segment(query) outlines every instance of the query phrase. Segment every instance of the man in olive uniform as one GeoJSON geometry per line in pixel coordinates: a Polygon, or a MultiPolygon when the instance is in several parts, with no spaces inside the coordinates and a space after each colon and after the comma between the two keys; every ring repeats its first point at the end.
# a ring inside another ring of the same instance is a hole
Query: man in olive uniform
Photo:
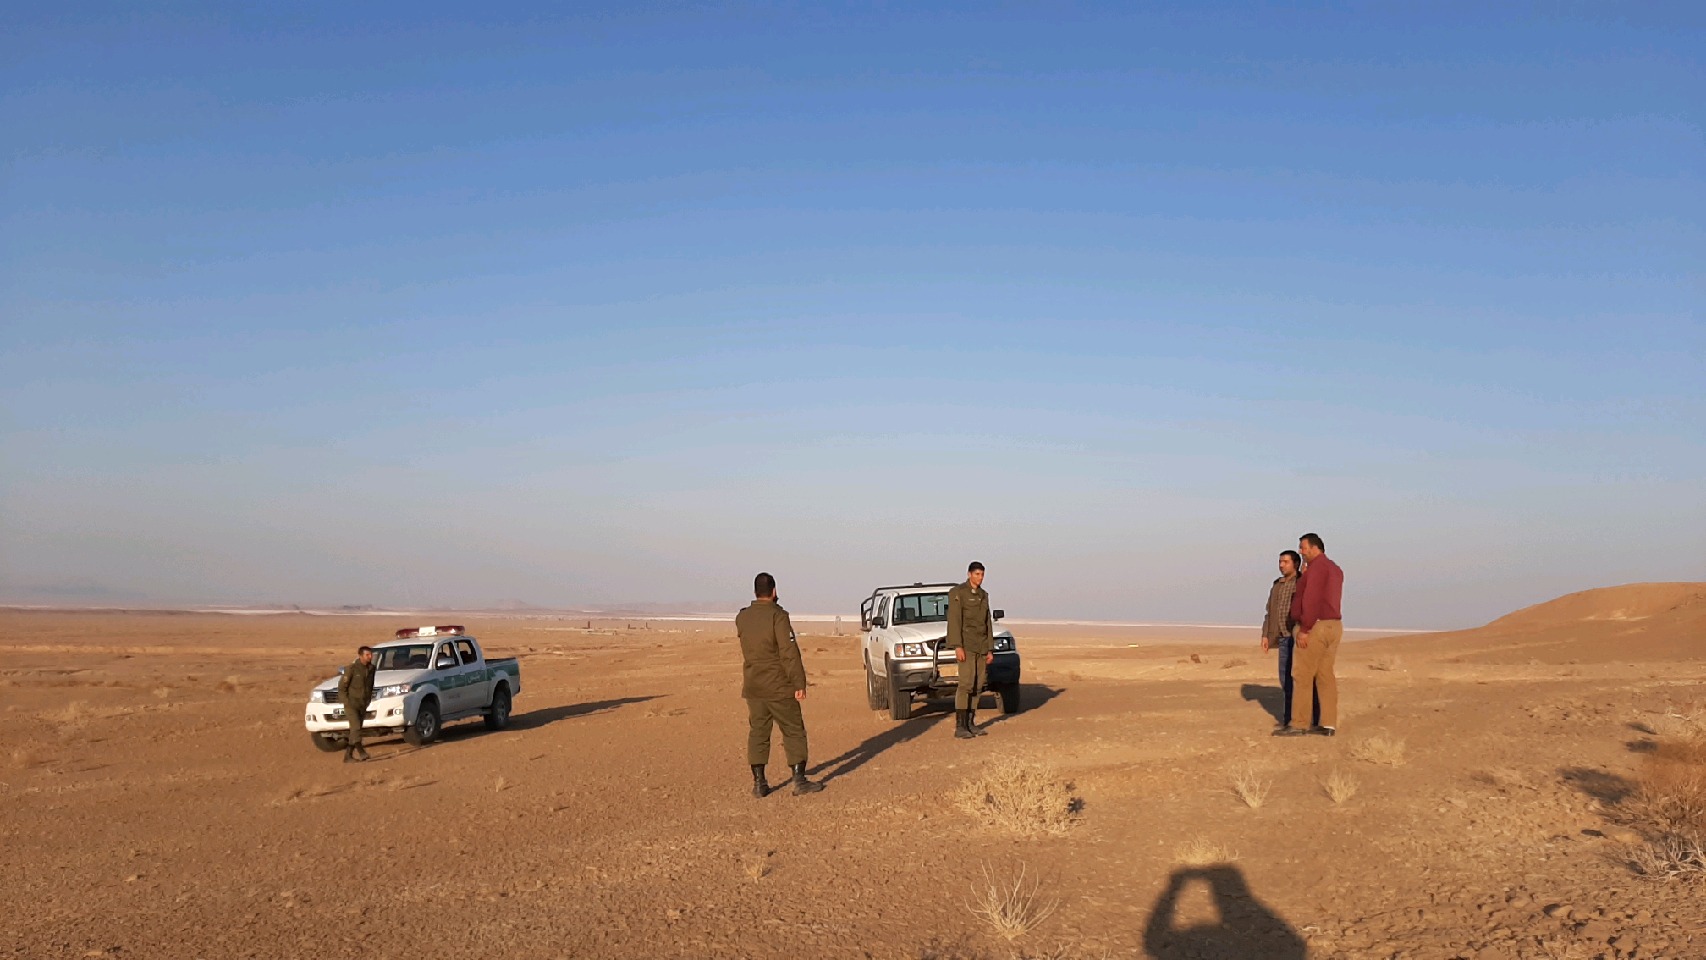
{"type": "Polygon", "coordinates": [[[954,649],[959,671],[955,701],[957,713],[954,737],[963,739],[981,736],[986,732],[974,726],[976,705],[987,679],[987,668],[993,661],[994,623],[988,593],[981,588],[985,573],[983,564],[974,561],[969,565],[967,580],[951,589],[948,595],[947,644],[954,649]]]}
{"type": "Polygon", "coordinates": [[[344,669],[338,685],[339,699],[349,726],[347,735],[344,762],[365,761],[370,758],[362,743],[364,714],[372,699],[374,684],[373,650],[366,645],[359,647],[357,659],[344,669]]]}
{"type": "Polygon", "coordinates": [[[807,737],[801,706],[807,687],[802,659],[789,615],[777,602],[775,580],[770,574],[760,572],[754,579],[755,601],[737,614],[735,622],[743,657],[743,694],[749,710],[748,758],[754,782],[753,795],[761,799],[771,792],[765,772],[771,750],[771,732],[774,725],[782,730],[786,760],[791,767],[796,796],[824,790],[823,784],[807,780],[807,737]]]}

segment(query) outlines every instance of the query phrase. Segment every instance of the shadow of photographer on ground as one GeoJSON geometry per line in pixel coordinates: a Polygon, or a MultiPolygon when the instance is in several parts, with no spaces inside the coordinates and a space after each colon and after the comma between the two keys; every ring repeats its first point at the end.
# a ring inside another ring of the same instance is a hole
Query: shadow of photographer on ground
{"type": "Polygon", "coordinates": [[[1228,863],[1199,867],[1180,868],[1172,873],[1168,886],[1158,898],[1145,927],[1144,940],[1145,952],[1156,960],[1247,960],[1259,957],[1265,960],[1307,960],[1306,942],[1298,932],[1254,896],[1240,870],[1228,863]],[[1179,927],[1178,915],[1180,900],[1192,882],[1205,883],[1219,917],[1219,922],[1179,927]]]}

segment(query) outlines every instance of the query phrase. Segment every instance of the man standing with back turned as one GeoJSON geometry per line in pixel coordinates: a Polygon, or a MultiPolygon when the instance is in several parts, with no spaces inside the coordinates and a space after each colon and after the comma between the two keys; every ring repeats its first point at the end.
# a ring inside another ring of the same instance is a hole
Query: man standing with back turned
{"type": "Polygon", "coordinates": [[[748,758],[754,781],[753,794],[760,799],[772,792],[764,773],[771,750],[771,732],[774,725],[782,730],[786,758],[791,768],[796,796],[824,790],[823,784],[807,780],[807,735],[801,707],[807,688],[801,655],[788,613],[777,602],[775,579],[763,571],[754,578],[755,601],[737,614],[735,622],[743,657],[743,694],[749,710],[748,758]]]}
{"type": "Polygon", "coordinates": [[[983,564],[974,561],[969,565],[967,580],[951,589],[948,595],[947,632],[946,643],[953,648],[959,665],[956,698],[956,725],[954,737],[963,739],[986,735],[974,725],[976,705],[987,679],[987,668],[993,660],[994,621],[988,593],[981,588],[986,573],[983,564]]]}
{"type": "Polygon", "coordinates": [[[1323,540],[1315,533],[1307,533],[1300,539],[1299,549],[1306,563],[1304,573],[1299,577],[1289,617],[1296,626],[1294,635],[1296,646],[1293,662],[1294,701],[1290,726],[1274,731],[1276,736],[1296,736],[1311,733],[1327,736],[1336,735],[1338,701],[1335,672],[1336,657],[1343,633],[1341,607],[1343,574],[1339,566],[1325,555],[1323,540]],[[1320,709],[1319,724],[1306,730],[1304,726],[1318,700],[1320,709]]]}
{"type": "Polygon", "coordinates": [[[364,645],[359,647],[357,659],[344,669],[338,685],[339,699],[348,723],[344,762],[367,761],[369,756],[363,745],[363,722],[366,710],[371,703],[374,685],[373,649],[364,645]]]}

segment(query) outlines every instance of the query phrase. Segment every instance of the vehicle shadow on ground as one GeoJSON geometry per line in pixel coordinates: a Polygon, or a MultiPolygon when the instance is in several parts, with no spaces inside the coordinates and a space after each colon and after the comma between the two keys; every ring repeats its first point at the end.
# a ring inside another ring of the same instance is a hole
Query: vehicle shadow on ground
{"type": "Polygon", "coordinates": [[[953,714],[951,700],[946,711],[926,709],[922,711],[915,707],[914,716],[907,721],[893,721],[893,725],[833,759],[818,764],[811,772],[826,783],[852,772],[891,747],[913,740],[936,726],[944,719],[953,714]]]}
{"type": "Polygon", "coordinates": [[[1064,688],[1055,688],[1040,684],[1022,684],[1020,686],[1020,698],[1021,708],[1018,714],[1000,713],[999,698],[990,693],[985,693],[979,702],[979,712],[993,707],[998,713],[982,726],[988,726],[1016,718],[1041,708],[1065,692],[1064,688]]]}
{"type": "Polygon", "coordinates": [[[626,705],[641,703],[661,698],[663,694],[593,701],[545,708],[513,716],[508,730],[520,730],[535,729],[566,719],[610,711],[626,705]]]}
{"type": "Polygon", "coordinates": [[[1240,689],[1243,700],[1257,702],[1271,717],[1277,723],[1286,722],[1288,718],[1284,717],[1284,692],[1278,685],[1272,686],[1250,683],[1244,683],[1240,689]]]}
{"type": "Polygon", "coordinates": [[[1255,897],[1241,871],[1230,863],[1224,863],[1198,867],[1182,867],[1172,872],[1168,885],[1154,905],[1144,930],[1145,954],[1155,960],[1242,960],[1259,957],[1265,960],[1306,960],[1308,947],[1300,933],[1275,912],[1255,897]],[[1205,884],[1219,921],[1182,926],[1178,916],[1180,900],[1194,884],[1205,884]]]}

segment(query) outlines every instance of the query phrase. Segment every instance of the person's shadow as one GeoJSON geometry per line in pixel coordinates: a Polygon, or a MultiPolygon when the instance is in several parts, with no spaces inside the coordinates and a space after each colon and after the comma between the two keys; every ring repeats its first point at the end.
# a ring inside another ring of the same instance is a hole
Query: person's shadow
{"type": "Polygon", "coordinates": [[[1160,960],[1307,960],[1307,945],[1299,933],[1254,896],[1240,870],[1228,863],[1174,870],[1167,887],[1156,902],[1145,928],[1144,948],[1148,956],[1160,960]],[[1219,922],[1180,928],[1176,914],[1180,898],[1191,882],[1206,883],[1219,916],[1219,922]]]}
{"type": "Polygon", "coordinates": [[[909,720],[899,722],[830,760],[818,764],[811,772],[820,776],[821,782],[828,782],[853,771],[889,748],[916,738],[951,715],[951,711],[930,711],[915,716],[909,720]]]}
{"type": "Polygon", "coordinates": [[[1246,701],[1254,701],[1273,717],[1276,723],[1288,722],[1289,718],[1284,716],[1284,693],[1281,687],[1249,683],[1243,683],[1241,689],[1242,698],[1246,701]]]}

